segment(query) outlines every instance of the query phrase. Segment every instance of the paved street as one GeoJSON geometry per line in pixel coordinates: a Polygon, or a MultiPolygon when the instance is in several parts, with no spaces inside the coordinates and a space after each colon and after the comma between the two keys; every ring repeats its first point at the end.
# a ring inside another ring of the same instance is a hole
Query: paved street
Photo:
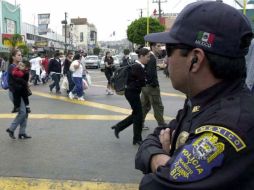
{"type": "MultiPolygon", "coordinates": [[[[5,131],[9,125],[14,115],[9,113],[12,109],[12,105],[8,98],[8,91],[0,90],[0,100],[1,104],[0,109],[0,143],[1,141],[0,150],[1,154],[0,161],[0,177],[18,177],[27,178],[60,180],[66,180],[111,183],[118,185],[128,184],[130,188],[132,183],[134,185],[133,189],[137,188],[136,184],[138,184],[142,176],[141,172],[134,169],[134,158],[138,147],[132,145],[132,126],[120,133],[120,139],[116,139],[110,127],[125,117],[130,112],[130,108],[124,97],[116,95],[110,96],[105,93],[106,80],[104,74],[98,70],[89,70],[93,80],[93,85],[86,91],[85,102],[80,102],[68,99],[64,92],[60,97],[54,94],[50,94],[48,86],[40,85],[32,88],[33,94],[30,98],[31,110],[27,133],[32,136],[32,140],[11,140],[5,131]]],[[[163,103],[165,107],[165,114],[167,121],[173,118],[178,110],[183,104],[184,96],[178,92],[172,89],[170,81],[160,70],[159,74],[163,103]]],[[[143,138],[154,130],[156,124],[151,111],[147,118],[146,125],[151,128],[147,131],[143,131],[143,138]]],[[[0,180],[0,184],[7,184],[4,178],[0,180]]]]}

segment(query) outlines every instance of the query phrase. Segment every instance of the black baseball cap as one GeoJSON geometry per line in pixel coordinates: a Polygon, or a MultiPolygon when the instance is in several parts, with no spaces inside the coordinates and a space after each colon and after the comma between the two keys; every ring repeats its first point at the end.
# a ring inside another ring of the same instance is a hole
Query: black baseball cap
{"type": "Polygon", "coordinates": [[[164,32],[149,34],[144,37],[145,41],[172,44],[185,44],[193,47],[197,47],[202,49],[208,52],[224,56],[231,57],[241,57],[247,54],[249,44],[243,45],[243,40],[242,40],[244,36],[249,36],[249,42],[252,36],[252,32],[251,25],[247,17],[243,15],[240,11],[226,4],[219,2],[211,1],[206,2],[198,2],[192,3],[186,6],[180,13],[177,17],[172,27],[169,32],[164,32]]]}

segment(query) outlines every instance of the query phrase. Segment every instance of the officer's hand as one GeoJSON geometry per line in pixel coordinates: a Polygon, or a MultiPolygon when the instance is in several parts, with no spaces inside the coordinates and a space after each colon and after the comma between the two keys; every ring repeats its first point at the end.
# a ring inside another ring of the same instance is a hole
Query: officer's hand
{"type": "Polygon", "coordinates": [[[162,154],[158,154],[153,156],[152,157],[150,165],[152,172],[155,173],[158,167],[161,166],[165,166],[168,161],[169,161],[170,157],[168,155],[162,154]]]}
{"type": "Polygon", "coordinates": [[[167,128],[164,130],[165,129],[161,130],[159,137],[160,141],[162,145],[162,147],[165,152],[165,153],[169,154],[169,153],[171,146],[170,141],[171,143],[170,134],[170,130],[171,129],[167,128]]]}

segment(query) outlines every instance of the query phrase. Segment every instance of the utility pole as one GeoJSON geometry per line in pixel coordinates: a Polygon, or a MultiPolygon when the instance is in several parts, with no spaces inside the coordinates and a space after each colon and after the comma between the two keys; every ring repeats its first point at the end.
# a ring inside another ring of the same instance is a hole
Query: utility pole
{"type": "Polygon", "coordinates": [[[144,17],[143,16],[143,10],[145,10],[141,8],[137,10],[140,11],[140,18],[144,17]]]}
{"type": "Polygon", "coordinates": [[[168,1],[166,0],[153,0],[153,3],[158,3],[159,13],[159,22],[161,19],[162,13],[161,15],[162,12],[161,7],[161,3],[165,3],[168,1]]]}
{"type": "Polygon", "coordinates": [[[64,43],[65,49],[65,55],[67,52],[67,12],[65,12],[65,20],[64,20],[60,23],[64,24],[65,36],[64,34],[65,40],[65,45],[64,43]]]}

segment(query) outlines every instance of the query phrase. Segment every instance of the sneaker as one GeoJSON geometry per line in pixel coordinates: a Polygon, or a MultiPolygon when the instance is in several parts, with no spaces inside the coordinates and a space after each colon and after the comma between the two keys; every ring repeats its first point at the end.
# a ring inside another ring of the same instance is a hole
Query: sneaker
{"type": "Polygon", "coordinates": [[[79,97],[78,100],[80,101],[84,101],[86,100],[82,97],[79,97]]]}
{"type": "Polygon", "coordinates": [[[142,127],[142,130],[149,130],[149,127],[145,125],[142,127]]]}
{"type": "Polygon", "coordinates": [[[114,95],[114,93],[111,89],[109,92],[109,95],[114,95]]]}
{"type": "Polygon", "coordinates": [[[72,99],[74,99],[74,96],[72,92],[69,93],[69,98],[72,99]]]}
{"type": "Polygon", "coordinates": [[[61,94],[61,91],[56,91],[56,94],[61,94]]]}

